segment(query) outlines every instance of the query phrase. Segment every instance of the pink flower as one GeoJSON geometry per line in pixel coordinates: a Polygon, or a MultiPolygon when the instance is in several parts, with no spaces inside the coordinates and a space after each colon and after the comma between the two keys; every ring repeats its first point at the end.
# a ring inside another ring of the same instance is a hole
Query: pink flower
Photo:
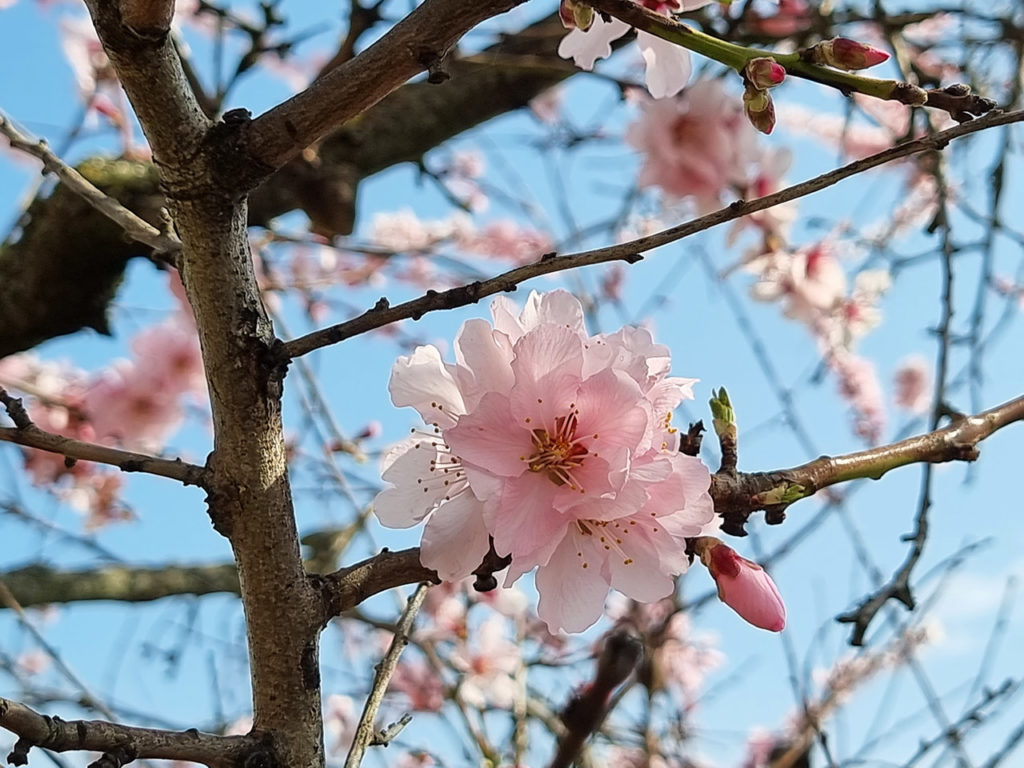
{"type": "Polygon", "coordinates": [[[444,704],[444,690],[441,680],[433,670],[422,660],[410,661],[402,658],[390,681],[390,690],[404,694],[408,701],[408,705],[413,711],[439,712],[444,704]]]}
{"type": "Polygon", "coordinates": [[[746,187],[750,166],[757,156],[757,134],[745,118],[742,103],[728,95],[719,80],[701,80],[686,89],[679,98],[650,101],[643,105],[640,121],[631,125],[626,134],[627,143],[646,154],[638,179],[639,186],[659,186],[668,196],[676,198],[695,197],[699,211],[708,211],[719,207],[722,192],[732,186],[746,187]]]}
{"type": "MultiPolygon", "coordinates": [[[[643,31],[637,31],[637,43],[646,64],[646,83],[651,96],[657,99],[673,96],[683,89],[688,81],[692,70],[689,51],[684,48],[643,31]]],[[[585,70],[592,70],[597,59],[606,58],[612,54],[611,43],[626,34],[632,27],[615,17],[606,21],[599,15],[595,15],[586,29],[573,28],[560,43],[557,53],[563,58],[572,58],[576,65],[585,70]]],[[[652,10],[667,16],[674,12],[695,10],[710,4],[711,0],[674,0],[668,3],[657,0],[642,0],[641,4],[652,10]]],[[[572,24],[573,14],[563,14],[563,24],[572,24]]]]}
{"type": "Polygon", "coordinates": [[[720,600],[729,606],[746,621],[757,627],[771,631],[782,631],[786,622],[786,610],[782,599],[773,581],[759,565],[738,555],[734,550],[713,537],[700,537],[695,546],[696,551],[716,582],[720,600]]]}
{"type": "Polygon", "coordinates": [[[916,355],[904,358],[894,376],[894,383],[895,389],[894,398],[897,405],[915,413],[922,413],[928,409],[931,401],[930,389],[931,379],[930,367],[923,357],[916,355]]]}
{"type": "Polygon", "coordinates": [[[614,334],[587,335],[580,302],[564,291],[532,295],[518,318],[510,301],[502,298],[492,303],[493,327],[482,319],[465,322],[456,340],[456,364],[444,363],[436,347],[422,347],[396,363],[389,386],[394,404],[416,407],[433,432],[409,439],[386,455],[383,479],[395,485],[378,495],[373,508],[384,525],[405,528],[427,518],[420,560],[447,580],[465,577],[481,562],[491,536],[497,553],[513,557],[504,585],[537,566],[540,615],[550,627],[580,632],[600,617],[609,586],[641,601],[657,600],[673,591],[673,577],[687,568],[684,538],[698,534],[713,517],[709,472],[698,459],[678,453],[678,432],[670,426],[671,413],[683,398],[691,398],[693,379],[668,378],[669,354],[644,329],[626,328],[614,334]]]}
{"type": "Polygon", "coordinates": [[[836,350],[828,359],[829,366],[836,372],[841,396],[849,402],[854,411],[855,431],[868,442],[873,444],[879,442],[886,423],[886,416],[883,391],[874,365],[871,361],[843,350],[836,350]]]}

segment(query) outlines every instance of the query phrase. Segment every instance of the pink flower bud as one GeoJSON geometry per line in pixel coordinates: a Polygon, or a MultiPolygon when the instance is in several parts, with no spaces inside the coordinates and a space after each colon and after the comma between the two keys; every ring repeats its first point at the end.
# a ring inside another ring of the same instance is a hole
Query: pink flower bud
{"type": "Polygon", "coordinates": [[[749,83],[756,89],[763,90],[777,86],[782,83],[786,75],[786,69],[774,59],[769,57],[759,57],[749,61],[744,69],[744,73],[749,83]]]}
{"type": "Polygon", "coordinates": [[[816,53],[815,59],[820,63],[846,70],[859,70],[869,68],[885,61],[889,58],[889,54],[872,46],[856,41],[844,38],[835,38],[813,46],[816,53]]]}
{"type": "Polygon", "coordinates": [[[766,134],[770,134],[774,128],[776,120],[774,106],[769,92],[747,85],[743,97],[744,109],[747,117],[757,130],[766,134]]]}
{"type": "Polygon", "coordinates": [[[780,631],[785,627],[786,613],[782,598],[773,581],[759,565],[738,555],[734,550],[713,537],[701,537],[696,540],[695,550],[717,583],[719,599],[730,607],[746,621],[757,627],[772,631],[780,631]]]}
{"type": "Polygon", "coordinates": [[[560,0],[559,9],[559,16],[564,28],[570,29],[577,28],[583,31],[587,31],[591,27],[594,17],[594,12],[591,6],[571,0],[560,0]]]}

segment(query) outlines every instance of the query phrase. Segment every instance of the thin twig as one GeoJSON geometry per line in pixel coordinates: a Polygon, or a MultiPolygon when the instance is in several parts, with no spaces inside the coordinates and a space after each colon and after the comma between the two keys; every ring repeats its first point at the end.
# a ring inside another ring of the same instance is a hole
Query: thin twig
{"type": "Polygon", "coordinates": [[[42,161],[46,172],[54,173],[66,187],[78,195],[96,210],[122,228],[129,237],[152,248],[158,255],[171,258],[181,250],[181,243],[175,236],[163,233],[96,187],[76,170],[68,165],[52,152],[44,141],[34,139],[17,129],[8,117],[0,111],[0,132],[8,138],[12,147],[33,156],[42,161]]]}
{"type": "Polygon", "coordinates": [[[374,721],[402,651],[408,643],[408,639],[413,623],[429,587],[428,583],[421,583],[409,599],[406,607],[396,627],[392,641],[382,660],[377,666],[371,690],[361,716],[351,748],[344,764],[344,768],[359,768],[366,749],[375,739],[374,721]]]}
{"type": "Polygon", "coordinates": [[[748,201],[738,200],[720,210],[654,234],[615,245],[562,256],[548,254],[539,261],[510,270],[491,279],[469,283],[444,291],[428,291],[424,296],[392,307],[386,299],[381,299],[374,308],[351,320],[319,330],[282,344],[279,352],[283,358],[292,359],[321,348],[404,319],[419,319],[429,312],[472,304],[488,296],[515,290],[519,284],[535,277],[585,266],[616,261],[636,262],[642,259],[643,253],[716,226],[808,195],[876,167],[923,152],[942,149],[952,140],[992,127],[1024,121],[1024,110],[1009,112],[996,112],[937,133],[908,141],[769,195],[748,201]]]}

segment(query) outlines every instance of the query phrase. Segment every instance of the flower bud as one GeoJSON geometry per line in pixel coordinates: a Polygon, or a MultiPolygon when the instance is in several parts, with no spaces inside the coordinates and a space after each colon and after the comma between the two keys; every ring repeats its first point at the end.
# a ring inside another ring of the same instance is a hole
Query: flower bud
{"type": "Polygon", "coordinates": [[[755,128],[763,133],[770,134],[774,128],[776,120],[774,106],[770,95],[768,91],[755,88],[748,85],[745,90],[743,97],[744,109],[748,118],[755,128]]]}
{"type": "Polygon", "coordinates": [[[695,542],[694,549],[715,580],[720,600],[730,607],[746,621],[757,627],[771,631],[782,631],[786,622],[786,610],[780,594],[773,581],[759,565],[738,555],[735,551],[714,537],[700,537],[695,542]]]}
{"type": "Polygon", "coordinates": [[[845,70],[859,70],[869,68],[885,61],[889,58],[889,54],[881,50],[867,44],[845,38],[835,38],[818,44],[811,49],[814,53],[813,60],[819,63],[845,70]]]}
{"type": "Polygon", "coordinates": [[[766,90],[782,83],[786,75],[786,69],[774,59],[769,57],[759,57],[750,60],[744,69],[744,74],[750,85],[759,90],[766,90]]]}
{"type": "Polygon", "coordinates": [[[584,3],[578,2],[575,0],[560,0],[559,9],[560,20],[565,28],[570,29],[577,28],[583,31],[588,30],[593,23],[594,15],[594,11],[592,7],[584,3]]]}

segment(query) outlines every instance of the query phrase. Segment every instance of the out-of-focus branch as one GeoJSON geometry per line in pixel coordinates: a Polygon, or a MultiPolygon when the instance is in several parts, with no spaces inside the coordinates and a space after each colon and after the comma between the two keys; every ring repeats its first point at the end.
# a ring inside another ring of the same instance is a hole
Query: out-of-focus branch
{"type": "Polygon", "coordinates": [[[1024,109],[1007,113],[994,113],[935,134],[908,141],[769,195],[748,201],[739,200],[715,212],[651,235],[612,246],[562,256],[547,254],[538,261],[508,271],[494,278],[467,284],[444,291],[429,291],[424,296],[392,307],[386,299],[381,299],[374,308],[351,320],[316,331],[283,344],[278,352],[289,359],[403,319],[418,319],[429,312],[472,304],[487,296],[515,290],[519,284],[535,277],[575,268],[614,261],[636,262],[642,259],[644,252],[676,241],[727,222],[803,197],[873,168],[923,152],[942,149],[954,139],[996,126],[1024,121],[1024,109]]]}
{"type": "Polygon", "coordinates": [[[571,697],[560,717],[566,728],[559,740],[556,752],[548,768],[569,768],[572,764],[587,738],[597,730],[608,713],[613,692],[629,677],[643,658],[643,646],[641,640],[635,635],[619,628],[607,636],[598,659],[594,679],[571,697]]]}
{"type": "Polygon", "coordinates": [[[141,472],[175,479],[186,485],[205,486],[208,472],[205,468],[187,463],[179,459],[167,459],[81,441],[41,430],[28,419],[19,399],[11,397],[0,387],[0,401],[7,409],[15,423],[16,427],[0,427],[0,440],[40,450],[63,455],[69,461],[85,460],[114,466],[126,472],[141,472]]]}
{"type": "MultiPolygon", "coordinates": [[[[29,749],[34,746],[58,752],[71,751],[96,751],[120,760],[116,765],[143,758],[168,759],[196,762],[213,767],[241,765],[248,759],[258,759],[265,748],[258,739],[250,736],[224,736],[202,733],[194,729],[180,732],[136,727],[96,720],[64,720],[43,715],[25,705],[0,697],[0,726],[17,735],[19,739],[6,759],[13,765],[27,765],[29,749]]],[[[263,761],[269,760],[269,755],[263,755],[263,761]]]]}
{"type": "Polygon", "coordinates": [[[225,593],[238,595],[239,589],[237,569],[233,562],[215,565],[143,567],[106,566],[86,570],[64,571],[41,565],[35,565],[0,573],[0,580],[22,607],[101,600],[132,603],[150,601],[172,596],[225,593]]]}
{"type": "Polygon", "coordinates": [[[480,22],[514,8],[522,0],[489,0],[474,2],[466,0],[427,0],[370,47],[317,80],[309,88],[254,120],[248,138],[248,151],[252,158],[269,171],[278,169],[304,148],[319,140],[380,100],[411,77],[427,70],[431,82],[440,81],[442,63],[450,48],[470,29],[480,22]]]}

